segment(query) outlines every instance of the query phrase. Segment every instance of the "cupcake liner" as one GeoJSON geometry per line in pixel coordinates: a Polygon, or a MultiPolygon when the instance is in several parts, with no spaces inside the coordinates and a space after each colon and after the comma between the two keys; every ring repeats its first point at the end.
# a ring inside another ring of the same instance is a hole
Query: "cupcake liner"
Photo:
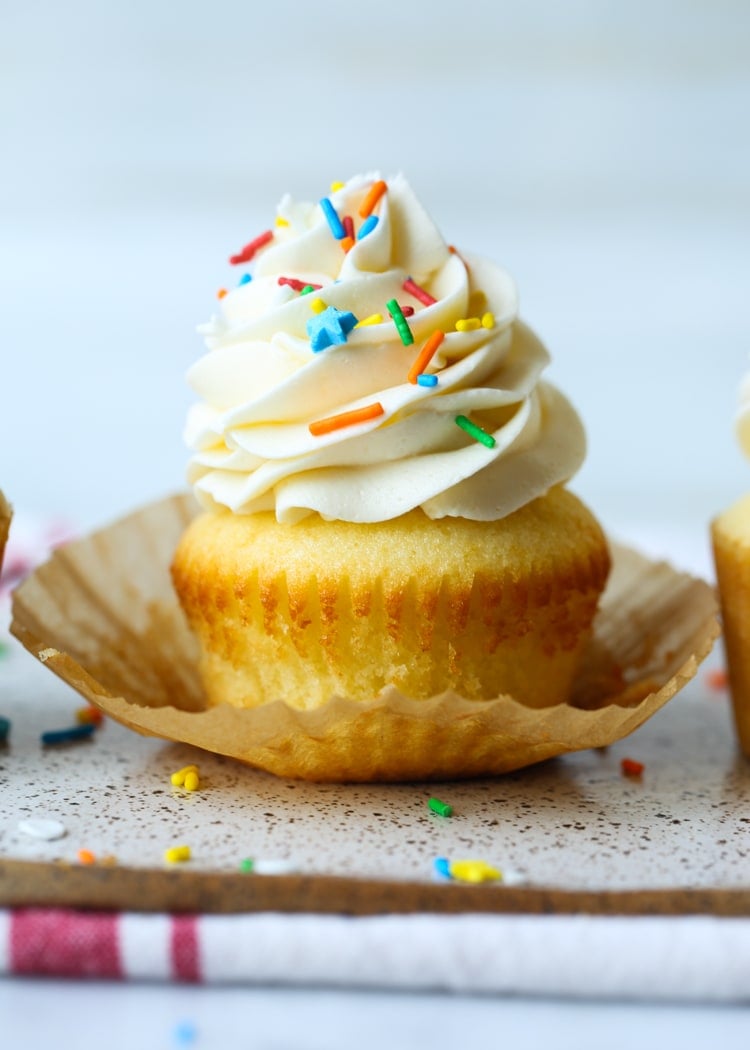
{"type": "Polygon", "coordinates": [[[745,756],[750,757],[750,615],[750,544],[747,537],[750,526],[750,497],[745,497],[726,512],[715,519],[711,525],[712,546],[720,601],[724,645],[731,693],[735,727],[740,747],[745,756]]]}
{"type": "Polygon", "coordinates": [[[2,569],[3,559],[11,522],[12,514],[12,508],[0,490],[0,572],[2,569]]]}
{"type": "Polygon", "coordinates": [[[356,702],[337,695],[315,710],[297,711],[279,699],[258,708],[205,707],[198,669],[199,650],[172,589],[168,567],[178,539],[197,509],[191,496],[179,495],[157,502],[88,537],[60,549],[14,593],[12,631],[25,647],[105,713],[141,733],[184,742],[232,757],[283,776],[333,781],[442,779],[499,774],[572,751],[608,745],[636,729],[693,677],[719,633],[715,595],[706,583],[619,546],[613,546],[613,569],[570,703],[539,710],[526,707],[521,696],[471,702],[450,691],[426,700],[413,700],[390,686],[368,702],[356,702]]]}

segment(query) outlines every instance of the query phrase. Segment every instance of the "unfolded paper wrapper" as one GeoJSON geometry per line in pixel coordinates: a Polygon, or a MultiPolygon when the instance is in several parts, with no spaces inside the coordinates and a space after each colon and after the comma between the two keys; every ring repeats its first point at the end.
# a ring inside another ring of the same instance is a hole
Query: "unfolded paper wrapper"
{"type": "Polygon", "coordinates": [[[157,502],[88,537],[61,548],[14,593],[12,633],[47,666],[108,715],[141,733],[189,743],[284,776],[341,781],[439,779],[499,774],[572,751],[608,745],[638,728],[693,677],[719,633],[715,595],[707,584],[620,546],[613,549],[613,569],[571,702],[540,710],[525,707],[521,696],[469,702],[451,691],[426,700],[411,700],[391,686],[367,703],[336,696],[315,711],[296,711],[279,699],[256,709],[205,706],[198,670],[199,650],[173,592],[168,568],[178,539],[197,509],[190,495],[179,495],[157,502]]]}
{"type": "Polygon", "coordinates": [[[0,492],[0,570],[2,570],[3,558],[9,532],[12,515],[12,510],[1,490],[0,492]]]}

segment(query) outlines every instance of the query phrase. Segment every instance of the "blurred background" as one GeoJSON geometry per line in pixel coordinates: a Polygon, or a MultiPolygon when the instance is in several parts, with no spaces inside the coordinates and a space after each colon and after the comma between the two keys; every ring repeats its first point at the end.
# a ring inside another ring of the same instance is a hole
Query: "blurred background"
{"type": "Polygon", "coordinates": [[[135,0],[119,5],[83,0],[0,0],[0,318],[1,330],[0,485],[19,511],[61,517],[86,530],[182,485],[187,455],[180,436],[190,396],[183,374],[203,349],[194,327],[213,313],[216,290],[232,278],[226,256],[265,227],[282,192],[317,200],[334,180],[368,169],[403,170],[449,241],[506,264],[519,282],[523,317],[540,333],[554,355],[549,377],[572,397],[587,425],[590,455],[572,487],[594,507],[611,533],[680,558],[681,545],[704,546],[708,518],[750,486],[750,468],[735,445],[732,421],[750,348],[750,6],[745,0],[655,0],[625,4],[600,0],[464,3],[384,0],[321,5],[281,0],[263,6],[235,0],[135,0]]]}

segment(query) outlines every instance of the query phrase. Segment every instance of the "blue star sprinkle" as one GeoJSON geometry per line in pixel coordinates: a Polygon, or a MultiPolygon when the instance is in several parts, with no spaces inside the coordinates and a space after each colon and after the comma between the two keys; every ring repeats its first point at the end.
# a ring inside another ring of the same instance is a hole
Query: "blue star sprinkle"
{"type": "Polygon", "coordinates": [[[341,311],[331,305],[324,310],[312,317],[307,322],[306,329],[311,341],[311,349],[317,353],[333,345],[340,345],[346,343],[348,334],[358,322],[354,313],[341,311]]]}

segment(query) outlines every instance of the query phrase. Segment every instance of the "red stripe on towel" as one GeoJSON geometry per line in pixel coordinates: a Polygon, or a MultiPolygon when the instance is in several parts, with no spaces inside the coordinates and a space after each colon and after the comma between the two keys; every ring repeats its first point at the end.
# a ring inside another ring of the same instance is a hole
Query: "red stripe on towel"
{"type": "Polygon", "coordinates": [[[193,916],[173,916],[171,923],[171,949],[172,971],[175,979],[188,982],[199,982],[201,978],[199,956],[197,918],[193,916]]]}
{"type": "Polygon", "coordinates": [[[10,936],[10,971],[15,974],[78,977],[123,978],[120,958],[117,915],[107,913],[79,912],[56,909],[19,909],[12,913],[10,936]]]}

